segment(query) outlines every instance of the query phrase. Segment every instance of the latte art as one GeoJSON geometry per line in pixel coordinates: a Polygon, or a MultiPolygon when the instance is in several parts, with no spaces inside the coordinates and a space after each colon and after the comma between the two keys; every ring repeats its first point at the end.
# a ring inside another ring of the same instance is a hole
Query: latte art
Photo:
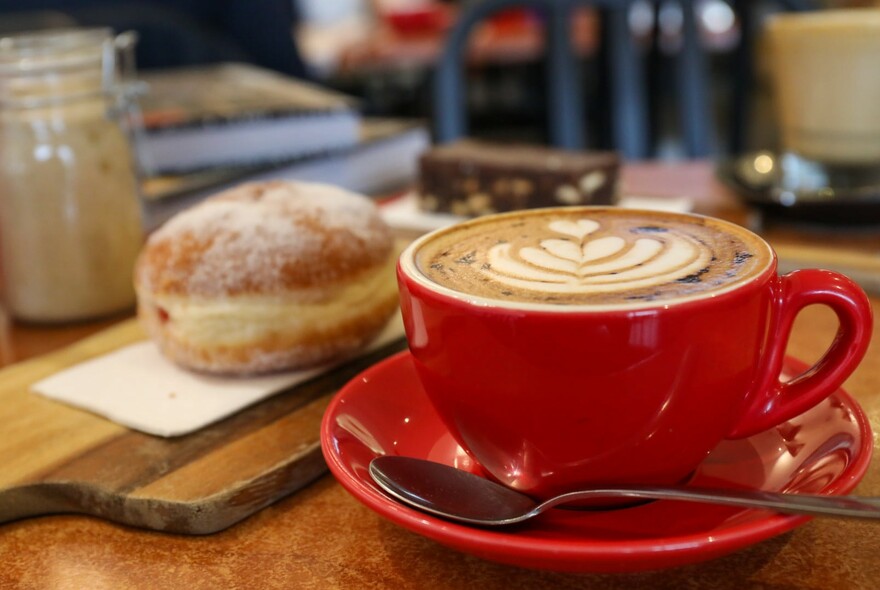
{"type": "Polygon", "coordinates": [[[745,229],[724,222],[693,216],[646,212],[636,213],[617,209],[580,208],[569,211],[561,209],[528,211],[479,219],[436,234],[418,248],[415,263],[421,273],[435,283],[462,293],[503,300],[560,305],[603,304],[638,304],[679,299],[719,290],[754,276],[767,267],[772,255],[765,243],[745,229]]]}
{"type": "Polygon", "coordinates": [[[519,288],[550,293],[593,293],[622,291],[662,284],[694,275],[707,266],[711,257],[708,250],[689,236],[673,234],[665,241],[653,238],[639,238],[631,243],[616,235],[589,240],[589,236],[600,227],[599,223],[588,219],[580,219],[576,222],[558,221],[548,223],[548,230],[569,236],[565,239],[542,239],[539,247],[525,247],[514,253],[512,244],[504,243],[491,247],[487,254],[488,263],[479,271],[500,283],[519,288]]]}

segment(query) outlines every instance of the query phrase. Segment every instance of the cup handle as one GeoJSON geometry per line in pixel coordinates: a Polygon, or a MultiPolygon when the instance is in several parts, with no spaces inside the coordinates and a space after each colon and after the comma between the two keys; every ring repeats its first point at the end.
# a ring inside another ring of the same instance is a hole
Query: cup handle
{"type": "Polygon", "coordinates": [[[763,369],[757,385],[729,438],[743,438],[761,432],[797,416],[814,406],[842,385],[863,358],[869,343],[873,324],[871,304],[863,290],[852,280],[838,273],[825,270],[810,269],[794,271],[778,278],[774,293],[772,314],[763,369]],[[837,334],[822,358],[802,374],[782,384],[779,379],[790,334],[796,315],[805,307],[814,304],[824,304],[831,308],[837,316],[839,323],[837,334]]]}

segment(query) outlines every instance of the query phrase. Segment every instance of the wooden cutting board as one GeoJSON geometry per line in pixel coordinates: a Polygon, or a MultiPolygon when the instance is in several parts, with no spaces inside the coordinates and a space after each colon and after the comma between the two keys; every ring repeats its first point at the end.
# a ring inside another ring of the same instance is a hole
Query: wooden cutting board
{"type": "Polygon", "coordinates": [[[133,431],[95,415],[47,399],[29,392],[29,385],[64,368],[144,338],[136,321],[130,320],[58,352],[4,369],[0,374],[0,522],[53,513],[84,513],[129,525],[174,533],[207,534],[222,530],[325,474],[319,439],[320,421],[332,393],[367,366],[405,347],[403,340],[274,396],[231,417],[186,436],[168,439],[133,431]]]}

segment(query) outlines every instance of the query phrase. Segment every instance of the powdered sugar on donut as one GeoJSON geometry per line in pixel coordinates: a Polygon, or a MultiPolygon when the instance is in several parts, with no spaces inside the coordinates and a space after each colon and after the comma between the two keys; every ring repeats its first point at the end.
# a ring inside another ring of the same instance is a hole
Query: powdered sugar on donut
{"type": "Polygon", "coordinates": [[[386,260],[393,247],[391,232],[381,219],[375,205],[367,198],[330,185],[311,183],[277,181],[245,184],[214,196],[173,218],[151,236],[138,265],[138,282],[148,290],[208,297],[249,293],[272,294],[317,285],[327,285],[372,269],[386,260]]]}

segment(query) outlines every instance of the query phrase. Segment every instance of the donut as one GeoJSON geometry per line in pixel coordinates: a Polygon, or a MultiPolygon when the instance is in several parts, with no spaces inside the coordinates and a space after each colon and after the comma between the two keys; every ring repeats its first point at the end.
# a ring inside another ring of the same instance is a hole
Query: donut
{"type": "Polygon", "coordinates": [[[352,354],[376,336],[396,310],[398,301],[394,270],[397,254],[391,230],[380,217],[376,206],[366,197],[329,185],[303,182],[273,181],[242,184],[210,197],[175,216],[149,236],[136,261],[134,276],[140,322],[165,356],[181,366],[201,372],[237,375],[263,373],[312,366],[352,354]]]}

